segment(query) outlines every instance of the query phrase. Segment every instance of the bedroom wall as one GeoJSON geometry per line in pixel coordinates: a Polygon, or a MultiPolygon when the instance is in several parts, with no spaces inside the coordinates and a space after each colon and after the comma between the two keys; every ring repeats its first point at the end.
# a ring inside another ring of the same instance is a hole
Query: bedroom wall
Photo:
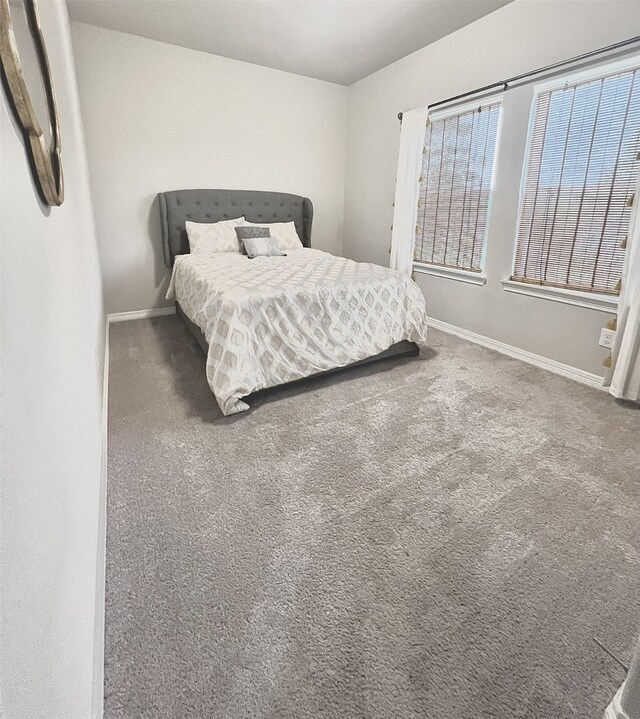
{"type": "Polygon", "coordinates": [[[102,560],[104,529],[100,522],[104,496],[103,417],[104,321],[101,282],[66,4],[61,0],[39,3],[59,108],[67,198],[61,207],[51,208],[41,205],[31,178],[21,134],[15,123],[4,90],[0,88],[0,483],[0,715],[6,719],[83,719],[101,716],[102,686],[102,560]]]}
{"type": "MultiPolygon", "coordinates": [[[[388,264],[399,136],[398,112],[411,109],[636,35],[640,35],[640,2],[583,0],[544,2],[537,0],[517,0],[470,25],[350,86],[349,91],[345,201],[345,254],[356,259],[388,264]]],[[[489,232],[486,267],[489,281],[482,287],[417,273],[416,280],[426,294],[430,316],[505,343],[599,375],[606,352],[597,346],[599,331],[611,315],[596,311],[504,292],[499,281],[511,275],[518,195],[531,97],[531,87],[505,94],[502,140],[489,232]]]]}
{"type": "Polygon", "coordinates": [[[313,246],[340,254],[342,249],[347,91],[344,87],[93,26],[73,23],[72,31],[101,256],[103,265],[107,312],[131,311],[164,305],[168,274],[163,262],[156,194],[160,191],[192,187],[273,190],[309,196],[315,204],[313,246]]]}

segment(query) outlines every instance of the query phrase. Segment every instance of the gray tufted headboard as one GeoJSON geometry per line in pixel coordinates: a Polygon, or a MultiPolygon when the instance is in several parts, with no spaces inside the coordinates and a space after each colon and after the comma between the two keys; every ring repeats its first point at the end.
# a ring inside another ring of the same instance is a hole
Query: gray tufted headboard
{"type": "Polygon", "coordinates": [[[242,216],[251,222],[283,222],[294,221],[297,232],[305,247],[310,247],[311,230],[313,217],[313,207],[311,199],[291,194],[260,191],[203,189],[189,189],[158,193],[165,265],[171,269],[176,255],[190,253],[185,227],[185,220],[197,222],[215,222],[242,216]]]}

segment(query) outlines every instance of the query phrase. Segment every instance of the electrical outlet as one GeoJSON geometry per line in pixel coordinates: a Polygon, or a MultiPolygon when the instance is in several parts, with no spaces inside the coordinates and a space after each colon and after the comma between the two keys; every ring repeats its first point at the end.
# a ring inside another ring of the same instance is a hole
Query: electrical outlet
{"type": "Polygon", "coordinates": [[[610,350],[613,346],[616,334],[616,331],[605,328],[603,328],[600,334],[599,345],[610,350]]]}

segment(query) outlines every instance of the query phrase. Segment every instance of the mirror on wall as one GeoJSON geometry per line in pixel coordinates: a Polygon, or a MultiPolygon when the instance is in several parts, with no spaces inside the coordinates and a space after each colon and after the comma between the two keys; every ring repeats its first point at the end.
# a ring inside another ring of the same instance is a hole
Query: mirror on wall
{"type": "Polygon", "coordinates": [[[14,112],[24,132],[35,181],[43,200],[50,205],[61,205],[64,198],[64,188],[61,158],[61,144],[54,90],[46,48],[37,7],[35,0],[0,0],[0,59],[2,64],[3,80],[13,105],[14,112]]]}

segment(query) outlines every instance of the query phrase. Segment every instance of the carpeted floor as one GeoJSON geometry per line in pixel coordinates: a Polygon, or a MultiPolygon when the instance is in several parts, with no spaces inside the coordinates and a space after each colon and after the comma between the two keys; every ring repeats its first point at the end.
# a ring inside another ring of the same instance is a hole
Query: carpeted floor
{"type": "Polygon", "coordinates": [[[529,719],[598,718],[623,678],[623,671],[591,641],[594,634],[628,659],[640,624],[640,411],[621,406],[604,394],[435,331],[420,358],[363,368],[260,394],[250,412],[223,419],[206,383],[202,353],[177,317],[114,324],[111,329],[107,582],[106,719],[335,719],[529,719]]]}

